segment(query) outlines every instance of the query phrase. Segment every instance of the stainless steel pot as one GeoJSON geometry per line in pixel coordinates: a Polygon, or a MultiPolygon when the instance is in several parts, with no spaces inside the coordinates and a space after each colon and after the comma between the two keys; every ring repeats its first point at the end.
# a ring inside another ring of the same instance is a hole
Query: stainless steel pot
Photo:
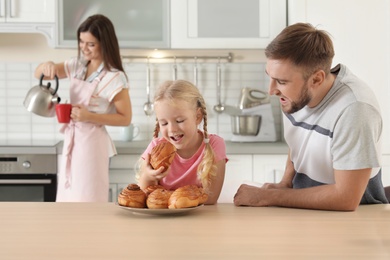
{"type": "Polygon", "coordinates": [[[259,133],[261,125],[261,116],[259,115],[233,115],[235,116],[231,116],[231,123],[232,131],[234,135],[252,136],[256,136],[259,133]]]}
{"type": "Polygon", "coordinates": [[[50,88],[50,82],[46,85],[42,85],[42,81],[45,75],[41,74],[39,85],[35,86],[29,90],[24,101],[24,105],[27,109],[29,111],[41,116],[46,117],[53,117],[56,115],[55,110],[55,105],[60,103],[61,98],[57,95],[58,87],[58,77],[55,75],[56,85],[55,89],[50,88]]]}

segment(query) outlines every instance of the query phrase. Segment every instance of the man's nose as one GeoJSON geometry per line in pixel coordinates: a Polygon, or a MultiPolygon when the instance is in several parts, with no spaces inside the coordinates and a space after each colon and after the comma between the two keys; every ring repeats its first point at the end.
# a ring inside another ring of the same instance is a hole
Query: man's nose
{"type": "Polygon", "coordinates": [[[278,93],[277,84],[275,80],[271,79],[269,84],[268,93],[270,95],[277,95],[278,93]]]}

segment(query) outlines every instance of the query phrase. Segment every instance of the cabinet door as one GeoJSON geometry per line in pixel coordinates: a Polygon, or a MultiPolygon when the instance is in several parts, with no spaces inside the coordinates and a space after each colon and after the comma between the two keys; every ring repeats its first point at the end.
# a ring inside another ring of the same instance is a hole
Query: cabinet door
{"type": "Polygon", "coordinates": [[[390,155],[386,155],[382,156],[382,181],[384,186],[390,186],[390,155]]]}
{"type": "Polygon", "coordinates": [[[191,48],[251,48],[255,49],[264,48],[286,25],[287,17],[286,0],[243,0],[239,1],[233,0],[171,0],[171,48],[182,48],[186,49],[191,48]]]}
{"type": "Polygon", "coordinates": [[[10,23],[55,23],[55,0],[33,0],[35,1],[27,0],[0,0],[0,21],[10,23]]]}
{"type": "Polygon", "coordinates": [[[121,154],[113,157],[110,163],[109,178],[110,182],[109,199],[112,202],[116,202],[119,194],[123,188],[127,187],[128,184],[132,183],[136,183],[135,174],[135,170],[137,162],[140,157],[139,155],[127,154],[121,154]]]}
{"type": "Polygon", "coordinates": [[[282,178],[284,173],[286,161],[287,159],[287,155],[254,155],[253,174],[253,181],[260,183],[275,183],[279,182],[282,178]]]}
{"type": "Polygon", "coordinates": [[[109,1],[103,0],[59,0],[58,17],[58,32],[57,47],[66,47],[77,48],[77,30],[80,24],[91,15],[99,13],[108,17],[114,24],[120,47],[125,48],[164,48],[169,47],[169,0],[113,0],[109,1]]]}
{"type": "Polygon", "coordinates": [[[236,154],[234,155],[229,155],[227,156],[229,160],[226,165],[225,178],[222,190],[220,196],[218,200],[219,203],[233,203],[233,198],[237,190],[242,183],[246,181],[252,181],[252,155],[248,154],[240,155],[236,154]]]}

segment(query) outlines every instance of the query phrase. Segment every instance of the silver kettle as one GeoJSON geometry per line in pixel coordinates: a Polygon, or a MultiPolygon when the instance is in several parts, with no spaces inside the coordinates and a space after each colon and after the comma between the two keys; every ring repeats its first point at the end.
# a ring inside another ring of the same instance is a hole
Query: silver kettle
{"type": "Polygon", "coordinates": [[[45,75],[41,74],[39,85],[35,86],[29,90],[23,103],[27,110],[41,116],[46,117],[53,117],[56,115],[55,110],[55,105],[60,103],[61,99],[57,94],[58,88],[58,78],[59,77],[55,76],[56,85],[55,89],[50,88],[51,85],[49,81],[47,85],[42,85],[42,81],[45,75]]]}

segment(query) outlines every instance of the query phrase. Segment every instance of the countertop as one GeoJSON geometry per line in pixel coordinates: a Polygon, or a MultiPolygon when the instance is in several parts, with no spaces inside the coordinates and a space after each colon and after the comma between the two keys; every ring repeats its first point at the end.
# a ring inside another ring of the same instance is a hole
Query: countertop
{"type": "Polygon", "coordinates": [[[133,213],[120,207],[113,203],[77,203],[1,202],[0,207],[0,259],[28,259],[32,260],[91,259],[95,260],[106,259],[279,259],[390,259],[390,204],[359,206],[355,212],[339,212],[268,207],[236,207],[232,204],[221,204],[210,206],[201,206],[182,215],[168,216],[155,216],[133,213]]]}
{"type": "MultiPolygon", "coordinates": [[[[227,154],[288,154],[288,149],[287,144],[283,142],[266,142],[242,143],[236,142],[226,141],[226,146],[227,154]]],[[[133,141],[129,142],[119,141],[114,141],[118,154],[142,154],[146,148],[150,141],[133,141]]],[[[57,153],[61,154],[62,150],[63,142],[60,142],[56,145],[57,149],[57,153]]]]}

